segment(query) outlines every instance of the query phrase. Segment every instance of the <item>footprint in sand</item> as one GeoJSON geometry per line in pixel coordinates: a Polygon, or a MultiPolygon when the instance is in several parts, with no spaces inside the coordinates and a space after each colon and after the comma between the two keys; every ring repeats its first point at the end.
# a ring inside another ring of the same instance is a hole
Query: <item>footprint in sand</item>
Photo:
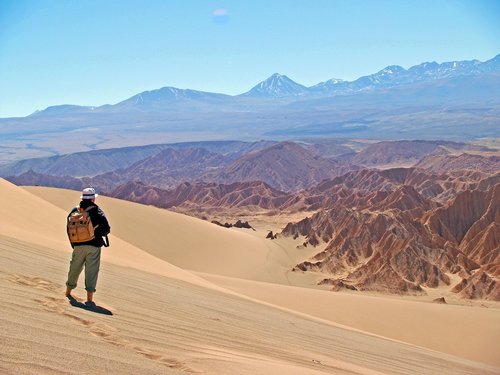
{"type": "Polygon", "coordinates": [[[189,367],[183,362],[173,358],[169,358],[165,357],[161,354],[136,346],[132,348],[136,353],[147,358],[158,362],[170,368],[176,369],[191,373],[200,373],[200,372],[189,367]]]}
{"type": "Polygon", "coordinates": [[[127,348],[131,346],[131,343],[117,334],[118,330],[111,326],[104,324],[93,323],[90,327],[90,334],[103,340],[113,345],[120,347],[127,348]]]}
{"type": "Polygon", "coordinates": [[[8,280],[13,283],[25,286],[35,287],[34,288],[48,291],[56,293],[60,291],[61,287],[57,284],[45,279],[38,277],[29,277],[21,275],[12,275],[8,280]]]}
{"type": "MultiPolygon", "coordinates": [[[[20,285],[24,286],[28,286],[37,289],[44,290],[58,294],[62,293],[61,285],[40,277],[30,277],[16,274],[8,278],[8,281],[20,285]]],[[[113,315],[111,312],[112,308],[108,306],[96,306],[98,307],[92,311],[99,313],[107,315],[113,315]]],[[[83,305],[82,299],[76,296],[74,298],[75,302],[76,301],[83,305]]],[[[63,305],[66,305],[66,300],[58,299],[59,302],[64,301],[63,305]]]]}
{"type": "Polygon", "coordinates": [[[44,297],[46,298],[42,300],[40,299],[35,299],[34,301],[41,305],[45,310],[58,313],[64,315],[65,313],[65,307],[64,309],[65,300],[62,298],[44,297]]]}
{"type": "MultiPolygon", "coordinates": [[[[200,373],[191,368],[185,363],[174,358],[169,358],[158,352],[136,346],[129,341],[118,334],[119,330],[111,325],[100,323],[72,314],[67,311],[68,302],[66,298],[62,298],[46,296],[42,299],[35,299],[34,301],[47,311],[56,313],[66,317],[86,327],[91,335],[99,338],[110,344],[131,350],[137,354],[148,359],[155,361],[167,367],[191,373],[200,373]]],[[[39,277],[30,277],[22,275],[12,275],[8,280],[13,283],[54,293],[60,293],[61,289],[60,285],[39,277]]],[[[75,300],[80,301],[77,297],[75,300]]]]}
{"type": "Polygon", "coordinates": [[[191,368],[185,363],[176,359],[167,357],[160,353],[134,345],[128,340],[122,337],[118,334],[119,330],[111,325],[103,323],[99,323],[67,312],[67,300],[63,298],[45,297],[42,299],[35,299],[36,303],[46,310],[52,312],[65,316],[89,329],[89,332],[92,336],[97,337],[112,345],[131,350],[137,354],[146,358],[157,362],[168,367],[191,373],[200,373],[191,368]]]}

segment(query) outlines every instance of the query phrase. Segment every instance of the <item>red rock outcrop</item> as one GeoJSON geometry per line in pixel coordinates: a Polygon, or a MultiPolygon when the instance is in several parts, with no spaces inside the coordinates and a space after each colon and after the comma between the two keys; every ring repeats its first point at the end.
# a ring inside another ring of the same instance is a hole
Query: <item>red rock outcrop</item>
{"type": "Polygon", "coordinates": [[[438,297],[440,298],[436,298],[430,302],[433,302],[431,303],[443,304],[447,304],[446,299],[443,297],[438,297]]]}
{"type": "Polygon", "coordinates": [[[328,283],[336,290],[348,287],[352,289],[411,294],[423,293],[422,287],[436,287],[440,285],[451,285],[447,273],[459,274],[464,279],[452,290],[467,298],[481,298],[499,300],[500,250],[500,183],[486,191],[466,191],[457,195],[455,199],[442,207],[424,197],[411,187],[403,186],[376,199],[377,203],[366,205],[367,201],[375,196],[367,194],[351,208],[342,205],[338,198],[334,208],[326,209],[296,223],[289,223],[281,234],[291,236],[306,236],[306,244],[315,246],[322,242],[327,243],[326,248],[311,259],[296,266],[295,271],[312,271],[330,275],[328,283]]]}
{"type": "Polygon", "coordinates": [[[445,206],[439,208],[425,216],[423,220],[431,233],[436,234],[457,246],[466,255],[471,259],[481,264],[494,263],[500,261],[500,183],[487,191],[466,191],[460,194],[451,202],[445,206]]]}
{"type": "MultiPolygon", "coordinates": [[[[368,169],[352,171],[340,176],[322,182],[314,187],[299,193],[281,208],[301,211],[331,208],[340,205],[351,207],[371,207],[379,203],[390,194],[404,187],[413,189],[423,198],[427,200],[426,206],[421,208],[425,210],[429,208],[429,202],[432,206],[444,204],[464,190],[487,190],[496,184],[500,182],[500,173],[493,175],[476,172],[466,172],[456,175],[430,173],[422,169],[410,168],[394,168],[381,171],[368,169]]],[[[409,195],[404,199],[411,199],[409,195]]],[[[389,199],[395,199],[394,195],[389,199]]]]}
{"type": "Polygon", "coordinates": [[[329,243],[324,250],[313,257],[310,262],[298,265],[297,269],[314,271],[332,275],[359,290],[369,290],[396,293],[422,293],[421,286],[436,287],[441,284],[449,285],[450,281],[446,273],[459,271],[454,258],[459,256],[458,252],[443,248],[434,248],[431,239],[421,234],[424,230],[423,225],[402,212],[390,211],[383,213],[377,213],[366,210],[357,211],[340,207],[338,208],[320,212],[296,224],[289,224],[282,233],[286,235],[305,235],[313,246],[319,240],[329,243]]]}
{"type": "Polygon", "coordinates": [[[202,206],[206,209],[216,207],[224,207],[228,208],[243,207],[256,207],[264,209],[273,209],[280,206],[289,198],[288,194],[274,189],[262,182],[252,182],[236,183],[228,185],[201,182],[195,183],[186,182],[171,190],[166,190],[153,187],[137,182],[133,182],[123,185],[114,190],[110,195],[114,197],[157,206],[162,208],[181,207],[189,208],[202,206]]]}
{"type": "Polygon", "coordinates": [[[13,176],[5,178],[11,182],[17,185],[24,186],[35,186],[39,185],[43,186],[64,188],[78,190],[82,190],[86,186],[88,186],[84,180],[68,176],[55,176],[43,174],[31,171],[29,171],[17,176],[13,176]]]}
{"type": "Polygon", "coordinates": [[[457,248],[470,260],[480,265],[480,269],[470,271],[466,269],[470,273],[452,290],[467,298],[480,298],[496,300],[500,300],[500,183],[486,192],[478,191],[467,191],[460,194],[449,204],[436,210],[424,219],[426,225],[433,235],[438,235],[448,242],[449,246],[453,246],[457,248]]]}
{"type": "Polygon", "coordinates": [[[452,291],[465,298],[472,299],[482,299],[500,301],[500,284],[498,275],[500,274],[500,271],[497,264],[494,269],[487,267],[479,269],[469,277],[462,280],[459,284],[454,287],[452,291]],[[490,268],[491,272],[486,271],[490,268]]]}

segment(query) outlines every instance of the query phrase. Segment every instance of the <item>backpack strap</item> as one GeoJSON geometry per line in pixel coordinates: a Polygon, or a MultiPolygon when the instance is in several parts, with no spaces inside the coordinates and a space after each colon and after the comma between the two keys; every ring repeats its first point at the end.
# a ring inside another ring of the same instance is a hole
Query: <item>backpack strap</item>
{"type": "Polygon", "coordinates": [[[67,221],[69,222],[72,214],[76,212],[80,212],[79,209],[78,205],[77,207],[76,205],[70,212],[67,217],[67,221]]]}
{"type": "Polygon", "coordinates": [[[83,209],[79,206],[76,206],[72,211],[73,213],[76,209],[76,212],[82,213],[85,212],[89,212],[91,208],[96,207],[94,206],[90,206],[85,209],[83,209]]]}
{"type": "MultiPolygon", "coordinates": [[[[83,212],[87,212],[88,214],[91,209],[97,207],[94,205],[92,205],[83,210],[83,212]]],[[[98,224],[94,226],[92,222],[92,225],[95,231],[95,229],[100,225],[98,224]]],[[[82,211],[79,211],[80,209],[80,207],[76,207],[78,211],[81,212],[82,211]]],[[[90,217],[90,214],[89,215],[90,217]]]]}

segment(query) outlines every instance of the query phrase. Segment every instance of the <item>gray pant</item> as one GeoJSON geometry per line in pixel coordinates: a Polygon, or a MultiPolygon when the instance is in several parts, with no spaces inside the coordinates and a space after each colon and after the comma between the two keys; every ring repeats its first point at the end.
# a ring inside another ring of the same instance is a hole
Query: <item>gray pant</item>
{"type": "Polygon", "coordinates": [[[102,248],[88,245],[78,245],[74,247],[72,255],[68,277],[66,284],[67,287],[72,289],[76,288],[79,276],[85,265],[85,289],[89,292],[95,292],[100,264],[100,259],[101,249],[102,248]]]}

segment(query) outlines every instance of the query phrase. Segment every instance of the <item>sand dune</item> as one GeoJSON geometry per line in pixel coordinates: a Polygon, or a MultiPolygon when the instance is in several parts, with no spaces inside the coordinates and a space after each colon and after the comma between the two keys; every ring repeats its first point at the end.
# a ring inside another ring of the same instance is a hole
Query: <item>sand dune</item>
{"type": "MultiPolygon", "coordinates": [[[[0,178],[0,204],[2,215],[2,224],[0,228],[0,235],[5,235],[10,237],[22,239],[27,242],[44,245],[43,246],[64,251],[68,253],[72,251],[67,238],[65,227],[65,220],[67,212],[40,198],[22,189],[19,188],[0,178]]],[[[132,267],[165,276],[172,277],[210,287],[209,283],[194,275],[166,262],[158,262],[157,258],[125,241],[113,235],[109,237],[114,245],[102,253],[103,260],[127,267],[132,267]]],[[[79,197],[78,193],[73,192],[74,196],[79,197]]]]}
{"type": "MultiPolygon", "coordinates": [[[[288,254],[277,244],[264,238],[258,238],[249,232],[229,230],[198,219],[161,209],[107,197],[99,197],[97,203],[102,206],[111,223],[113,234],[159,258],[186,269],[254,280],[288,283],[286,275],[291,268],[291,262],[288,254]]],[[[27,190],[68,211],[79,202],[79,193],[69,190],[38,187],[28,187],[27,190]]]]}
{"type": "Polygon", "coordinates": [[[500,354],[497,342],[500,335],[500,311],[496,308],[487,308],[476,306],[441,305],[428,302],[421,302],[405,298],[387,298],[365,294],[340,293],[290,286],[279,285],[206,274],[200,275],[216,284],[245,295],[299,312],[368,332],[474,360],[500,366],[500,354]]]}
{"type": "MultiPolygon", "coordinates": [[[[4,292],[0,296],[0,373],[96,373],[145,374],[152,373],[263,374],[375,374],[379,373],[410,374],[432,373],[457,374],[498,373],[499,368],[438,352],[335,326],[304,315],[299,315],[249,300],[213,287],[212,283],[145,253],[141,247],[129,240],[120,242],[120,238],[114,237],[103,264],[96,296],[99,304],[113,312],[113,317],[70,306],[62,296],[69,254],[64,231],[64,219],[66,212],[17,187],[0,180],[0,221],[0,286],[4,292]],[[34,215],[39,209],[45,213],[40,216],[34,215]],[[145,272],[150,266],[153,272],[145,272]],[[37,219],[44,222],[38,226],[37,219]]],[[[253,236],[235,231],[226,240],[233,246],[237,246],[237,256],[244,256],[256,245],[254,262],[259,263],[267,249],[253,236]]],[[[196,246],[197,224],[191,228],[177,228],[175,223],[193,220],[173,214],[162,225],[180,230],[171,234],[172,243],[181,242],[182,236],[196,246]]],[[[173,253],[177,259],[188,262],[188,255],[206,257],[205,253],[214,250],[215,255],[228,255],[229,248],[219,253],[210,246],[224,241],[229,232],[221,227],[222,232],[187,255],[173,253]]],[[[124,208],[115,208],[114,201],[102,199],[101,204],[116,225],[119,220],[113,215],[124,208]]],[[[274,255],[267,253],[270,266],[264,273],[283,267],[274,265],[274,255]]],[[[246,277],[252,276],[252,271],[240,266],[246,277]]],[[[139,215],[135,226],[141,228],[143,216],[139,215]]],[[[72,192],[70,208],[79,193],[72,192]]],[[[285,262],[286,254],[280,254],[277,260],[285,262]]],[[[150,215],[158,209],[144,208],[150,215]]],[[[229,267],[237,260],[229,256],[229,267]]],[[[194,266],[201,261],[193,259],[194,266]]]]}
{"type": "Polygon", "coordinates": [[[0,297],[1,358],[0,365],[1,372],[18,374],[29,373],[45,374],[60,373],[172,374],[189,373],[228,374],[375,374],[445,373],[454,374],[494,373],[495,369],[458,358],[334,327],[210,289],[108,263],[104,265],[99,285],[98,296],[115,315],[111,316],[97,314],[70,306],[62,296],[67,259],[64,253],[0,235],[0,286],[5,292],[0,297]],[[12,265],[16,265],[14,274],[12,265]]]}

